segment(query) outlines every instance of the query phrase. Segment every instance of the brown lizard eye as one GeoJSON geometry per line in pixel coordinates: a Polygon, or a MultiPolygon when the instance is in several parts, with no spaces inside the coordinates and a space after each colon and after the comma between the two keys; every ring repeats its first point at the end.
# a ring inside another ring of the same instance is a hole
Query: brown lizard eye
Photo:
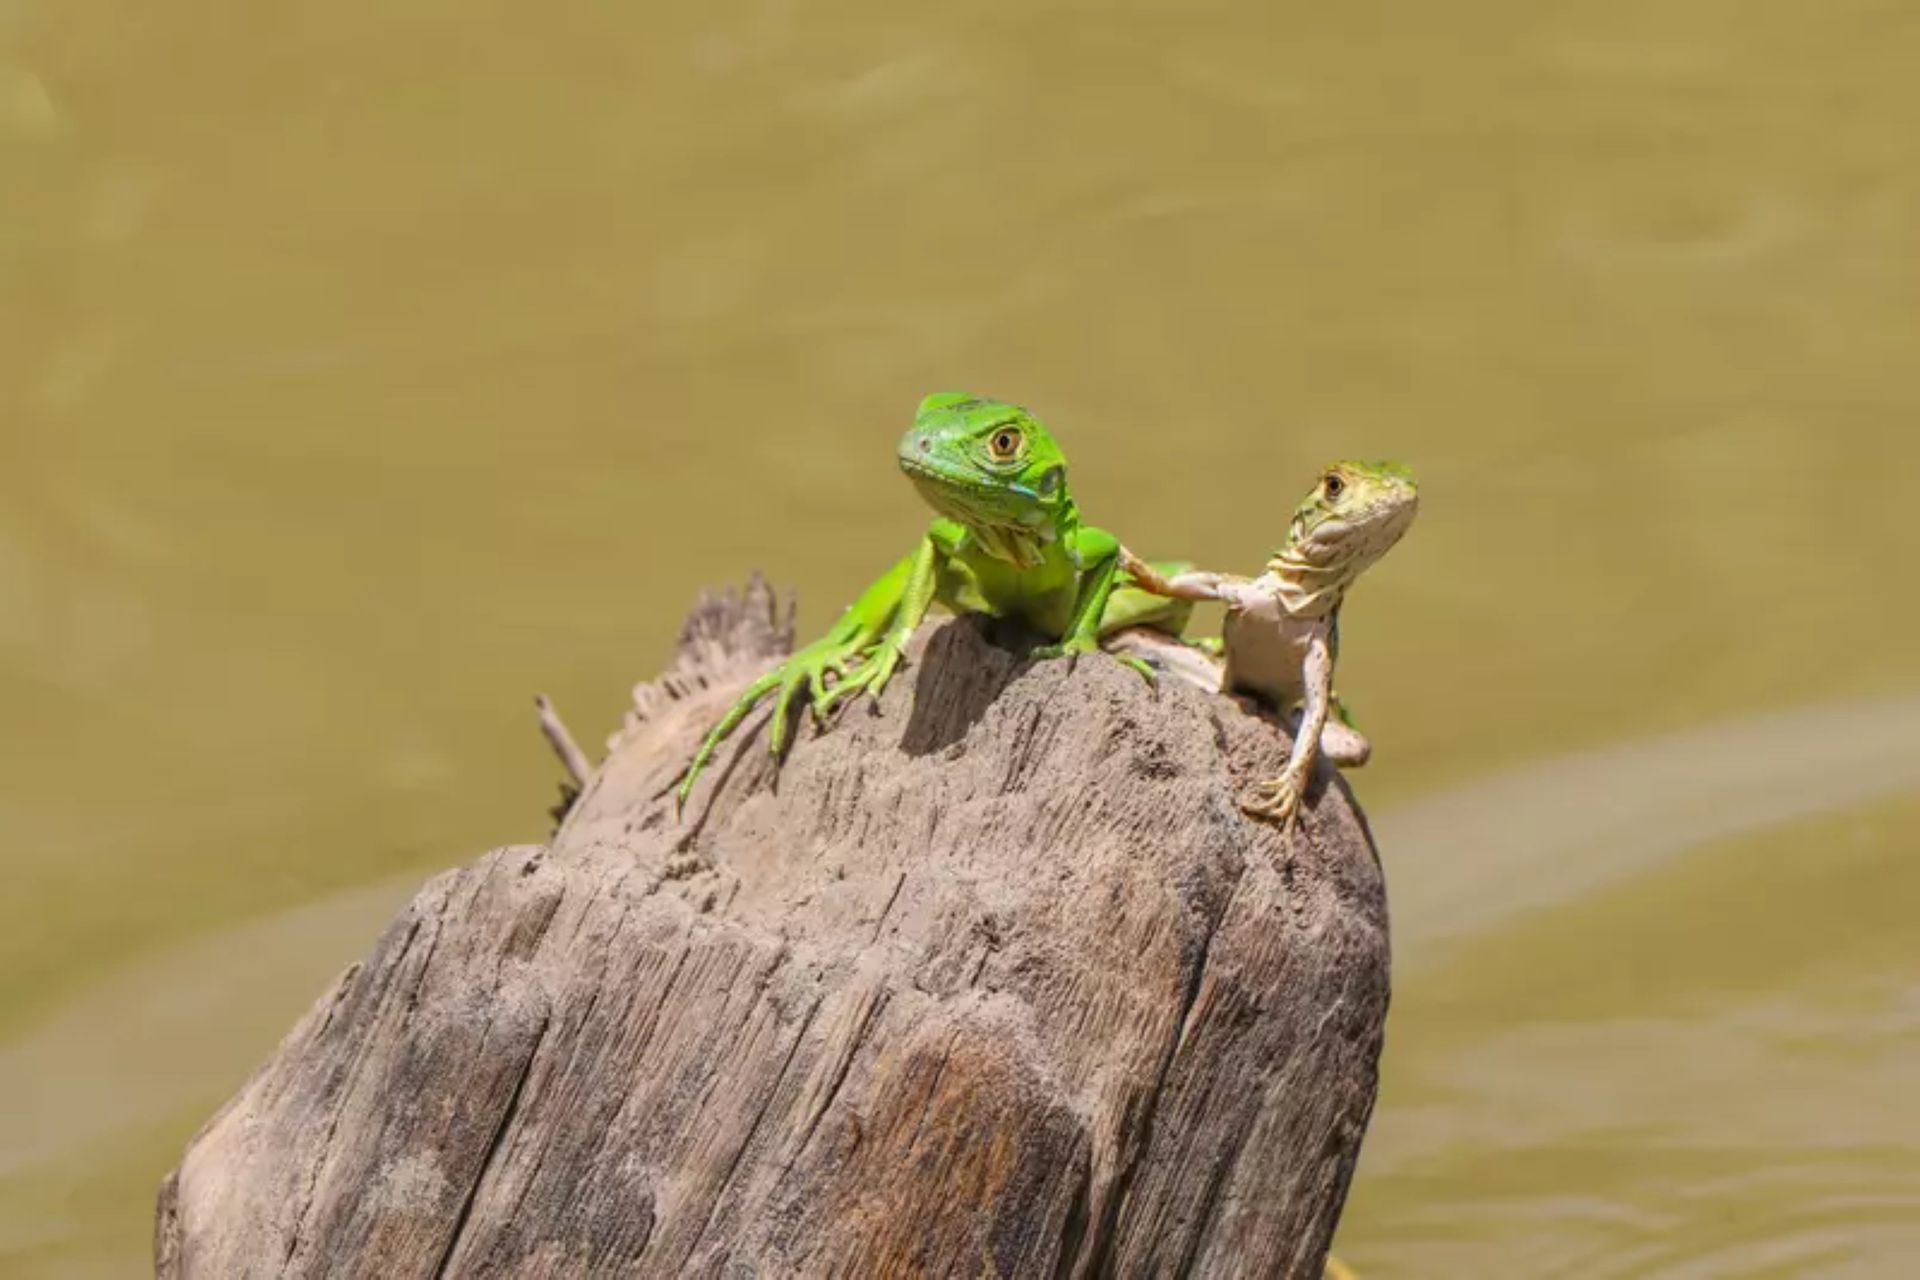
{"type": "Polygon", "coordinates": [[[1344,490],[1345,482],[1336,474],[1330,473],[1323,477],[1323,490],[1325,497],[1329,500],[1336,500],[1344,490]]]}
{"type": "Polygon", "coordinates": [[[1016,454],[1021,440],[1021,434],[1016,428],[1004,427],[994,433],[989,442],[990,452],[996,461],[1011,461],[1016,454]]]}

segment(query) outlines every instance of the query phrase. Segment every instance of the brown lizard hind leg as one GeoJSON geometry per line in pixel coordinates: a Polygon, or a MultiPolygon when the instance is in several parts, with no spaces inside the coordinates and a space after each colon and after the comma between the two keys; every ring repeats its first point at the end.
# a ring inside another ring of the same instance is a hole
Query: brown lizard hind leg
{"type": "Polygon", "coordinates": [[[1339,768],[1345,769],[1363,767],[1371,757],[1371,742],[1358,731],[1336,720],[1330,720],[1323,730],[1320,739],[1320,753],[1339,768]]]}
{"type": "MultiPolygon", "coordinates": [[[[1341,769],[1357,768],[1365,765],[1371,757],[1371,743],[1360,731],[1334,717],[1329,717],[1319,736],[1319,754],[1341,769]]],[[[1296,734],[1300,732],[1302,714],[1297,710],[1285,717],[1289,733],[1296,734]]]]}

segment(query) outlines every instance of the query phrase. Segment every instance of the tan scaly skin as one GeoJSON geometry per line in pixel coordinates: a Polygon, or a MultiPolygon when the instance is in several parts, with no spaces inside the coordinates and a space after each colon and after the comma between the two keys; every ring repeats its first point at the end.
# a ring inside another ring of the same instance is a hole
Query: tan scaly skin
{"type": "Polygon", "coordinates": [[[1357,733],[1330,735],[1329,715],[1338,702],[1331,686],[1338,645],[1338,615],[1347,588],[1403,535],[1418,507],[1417,487],[1411,472],[1400,464],[1344,461],[1329,466],[1295,511],[1286,540],[1257,578],[1191,571],[1167,578],[1123,548],[1121,562],[1139,588],[1177,600],[1222,602],[1229,608],[1223,632],[1226,656],[1223,691],[1253,696],[1286,715],[1299,711],[1292,752],[1283,772],[1242,798],[1242,809],[1293,830],[1324,733],[1331,744],[1347,736],[1351,743],[1335,756],[1337,764],[1364,760],[1368,749],[1357,733]]]}

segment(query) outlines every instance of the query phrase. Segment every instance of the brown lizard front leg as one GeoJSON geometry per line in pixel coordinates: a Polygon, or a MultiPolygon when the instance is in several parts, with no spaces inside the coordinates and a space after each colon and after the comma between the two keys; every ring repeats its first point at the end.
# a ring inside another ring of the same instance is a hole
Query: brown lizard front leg
{"type": "Polygon", "coordinates": [[[1297,824],[1300,803],[1311,775],[1320,738],[1326,726],[1331,704],[1333,665],[1329,625],[1317,623],[1309,635],[1303,669],[1305,691],[1304,708],[1287,765],[1280,776],[1256,787],[1240,805],[1249,814],[1278,822],[1289,834],[1297,824]]]}
{"type": "Polygon", "coordinates": [[[1150,564],[1122,546],[1119,552],[1120,564],[1142,590],[1168,598],[1191,601],[1222,601],[1230,603],[1234,600],[1233,588],[1246,584],[1247,579],[1234,575],[1194,571],[1182,573],[1173,578],[1164,577],[1150,564]]]}

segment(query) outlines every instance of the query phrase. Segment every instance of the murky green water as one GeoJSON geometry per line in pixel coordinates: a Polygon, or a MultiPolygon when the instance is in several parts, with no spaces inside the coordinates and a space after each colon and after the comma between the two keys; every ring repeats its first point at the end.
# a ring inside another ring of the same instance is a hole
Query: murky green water
{"type": "Polygon", "coordinates": [[[0,6],[0,1142],[0,1272],[24,1277],[135,1273],[144,1265],[151,1188],[189,1134],[426,872],[540,830],[554,775],[527,705],[540,688],[596,735],[661,659],[694,588],[760,567],[801,586],[816,624],[902,548],[923,519],[889,449],[922,392],[956,386],[1026,402],[1064,437],[1085,511],[1145,550],[1252,568],[1317,464],[1338,453],[1405,456],[1424,478],[1422,520],[1349,609],[1342,678],[1379,750],[1357,784],[1377,819],[1394,894],[1397,982],[1385,1087],[1341,1245],[1368,1276],[1901,1277],[1920,1267],[1920,654],[1913,488],[1920,466],[1920,10],[1888,3],[1037,6],[739,3],[558,9],[416,0],[303,7],[18,0],[0,6]]]}

